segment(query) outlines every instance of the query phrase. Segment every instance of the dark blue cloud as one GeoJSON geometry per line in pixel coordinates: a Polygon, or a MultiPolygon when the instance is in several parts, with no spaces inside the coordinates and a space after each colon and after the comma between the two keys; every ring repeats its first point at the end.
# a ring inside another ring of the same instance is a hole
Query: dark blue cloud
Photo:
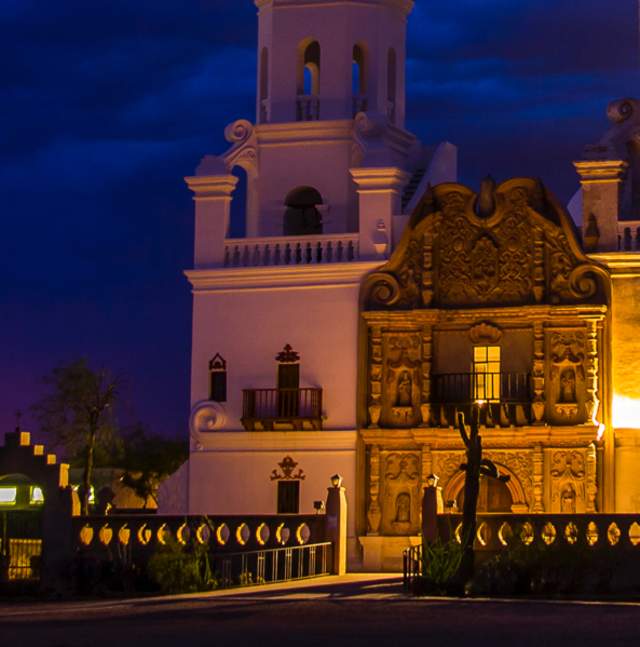
{"type": "MultiPolygon", "coordinates": [[[[192,173],[202,154],[224,150],[223,127],[238,117],[252,118],[254,107],[256,11],[251,0],[106,0],[50,2],[4,0],[0,5],[0,96],[2,116],[0,180],[4,233],[0,240],[0,297],[4,353],[0,365],[0,427],[9,427],[15,408],[25,408],[39,393],[38,378],[55,364],[83,354],[130,377],[129,409],[163,434],[184,434],[188,407],[190,324],[190,293],[181,272],[191,264],[193,225],[192,202],[182,178],[192,173]]],[[[462,180],[474,184],[489,171],[499,178],[520,174],[540,176],[566,201],[576,185],[571,161],[607,127],[604,112],[608,100],[635,93],[639,82],[636,1],[630,0],[419,0],[409,22],[408,63],[408,126],[426,142],[449,140],[460,146],[462,180]]]]}

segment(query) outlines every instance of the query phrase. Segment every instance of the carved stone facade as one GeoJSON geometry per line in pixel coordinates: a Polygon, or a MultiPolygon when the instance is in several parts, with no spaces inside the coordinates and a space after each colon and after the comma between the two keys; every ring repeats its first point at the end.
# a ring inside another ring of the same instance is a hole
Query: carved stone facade
{"type": "Polygon", "coordinates": [[[467,414],[477,400],[482,404],[481,431],[486,455],[511,477],[499,500],[513,512],[589,512],[599,508],[597,437],[603,398],[600,372],[606,337],[609,285],[601,267],[589,261],[580,249],[566,214],[538,181],[514,179],[498,187],[486,180],[479,195],[460,185],[441,185],[429,191],[418,206],[395,253],[385,266],[368,277],[363,286],[363,330],[368,351],[361,375],[366,392],[360,434],[367,448],[366,535],[409,536],[418,533],[422,489],[430,472],[439,475],[445,507],[455,505],[462,491],[464,451],[454,424],[458,410],[467,414]],[[477,357],[490,348],[494,362],[479,365],[477,357]]]}

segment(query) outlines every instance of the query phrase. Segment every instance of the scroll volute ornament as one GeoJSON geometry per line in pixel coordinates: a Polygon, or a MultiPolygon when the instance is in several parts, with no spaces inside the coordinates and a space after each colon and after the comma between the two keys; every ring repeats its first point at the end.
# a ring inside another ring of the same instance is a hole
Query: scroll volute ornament
{"type": "Polygon", "coordinates": [[[469,337],[473,344],[478,344],[493,345],[498,343],[502,337],[502,332],[498,327],[487,322],[482,322],[472,327],[469,331],[469,337]]]}
{"type": "Polygon", "coordinates": [[[576,238],[573,225],[563,208],[538,180],[522,178],[507,181],[496,187],[492,182],[485,182],[480,196],[460,184],[442,184],[428,190],[411,217],[400,242],[389,261],[365,280],[362,293],[364,310],[406,310],[436,307],[467,307],[497,305],[519,306],[546,302],[551,304],[588,302],[607,303],[609,299],[609,279],[605,269],[585,256],[576,238]]]}

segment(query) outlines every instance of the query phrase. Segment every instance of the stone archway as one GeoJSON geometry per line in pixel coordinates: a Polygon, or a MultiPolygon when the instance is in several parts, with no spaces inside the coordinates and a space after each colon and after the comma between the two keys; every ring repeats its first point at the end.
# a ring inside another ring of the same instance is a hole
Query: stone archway
{"type": "MultiPolygon", "coordinates": [[[[513,471],[503,464],[496,463],[500,473],[511,476],[509,480],[505,485],[511,497],[511,513],[525,513],[529,511],[529,505],[526,498],[525,491],[518,477],[513,471]]],[[[443,489],[443,501],[457,501],[463,489],[465,474],[464,472],[458,472],[447,482],[443,489]]]]}

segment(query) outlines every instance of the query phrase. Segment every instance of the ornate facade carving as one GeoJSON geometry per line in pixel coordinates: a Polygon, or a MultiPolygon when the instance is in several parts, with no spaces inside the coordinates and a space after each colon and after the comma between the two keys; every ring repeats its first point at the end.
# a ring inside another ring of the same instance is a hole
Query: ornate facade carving
{"type": "Polygon", "coordinates": [[[586,512],[587,506],[586,460],[585,451],[575,450],[562,450],[552,451],[550,461],[551,512],[567,514],[582,512],[586,512]]]}
{"type": "Polygon", "coordinates": [[[380,529],[381,513],[379,498],[380,488],[380,450],[378,445],[375,445],[370,448],[369,457],[369,503],[367,512],[368,528],[368,534],[377,535],[380,529]]]}
{"type": "Polygon", "coordinates": [[[575,424],[587,421],[586,410],[586,372],[585,368],[586,358],[586,330],[554,330],[548,332],[549,362],[549,374],[547,419],[558,424],[575,424]]]}
{"type": "Polygon", "coordinates": [[[586,259],[575,239],[566,214],[538,181],[517,178],[504,183],[496,188],[489,184],[484,190],[493,192],[492,199],[483,203],[488,206],[477,215],[473,210],[481,197],[462,185],[442,185],[434,188],[425,196],[414,213],[402,239],[391,259],[380,271],[371,275],[365,285],[365,302],[368,309],[390,308],[395,309],[438,307],[474,307],[486,305],[521,305],[541,303],[574,303],[596,298],[604,300],[604,269],[586,259]]]}
{"type": "Polygon", "coordinates": [[[296,470],[298,463],[290,456],[285,456],[282,461],[278,463],[281,471],[273,468],[270,478],[271,481],[278,480],[305,480],[306,476],[301,468],[296,470]]]}
{"type": "Polygon", "coordinates": [[[383,477],[382,506],[382,531],[388,535],[405,535],[417,533],[420,526],[419,520],[421,496],[421,456],[417,452],[382,452],[383,477]]]}
{"type": "Polygon", "coordinates": [[[469,331],[469,339],[475,344],[497,344],[502,337],[502,332],[500,328],[487,322],[482,322],[472,327],[469,331]]]}
{"type": "Polygon", "coordinates": [[[395,332],[383,333],[383,389],[381,401],[382,405],[381,420],[384,426],[400,428],[415,427],[421,421],[420,408],[422,397],[422,359],[421,334],[414,332],[395,332]]]}

